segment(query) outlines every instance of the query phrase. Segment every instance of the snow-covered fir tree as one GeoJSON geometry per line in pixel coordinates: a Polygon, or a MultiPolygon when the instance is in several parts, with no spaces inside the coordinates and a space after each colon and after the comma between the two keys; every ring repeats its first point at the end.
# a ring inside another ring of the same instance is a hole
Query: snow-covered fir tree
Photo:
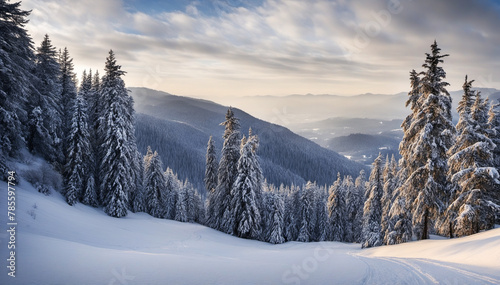
{"type": "Polygon", "coordinates": [[[314,236],[316,241],[326,241],[328,233],[328,213],[327,204],[328,196],[327,191],[325,187],[320,187],[318,192],[316,194],[316,210],[315,208],[316,216],[316,222],[314,236]]]}
{"type": "Polygon", "coordinates": [[[285,236],[284,215],[285,211],[284,200],[282,194],[275,193],[271,193],[269,195],[272,207],[271,208],[269,224],[269,229],[268,231],[269,235],[267,241],[273,244],[280,244],[285,242],[284,234],[285,236]]]}
{"type": "Polygon", "coordinates": [[[344,230],[345,234],[344,241],[349,242],[357,242],[356,235],[357,227],[361,227],[361,223],[356,221],[358,212],[361,212],[363,205],[363,201],[362,196],[355,185],[351,176],[345,176],[343,183],[343,187],[345,195],[345,217],[346,225],[344,230]]]}
{"type": "MultiPolygon", "coordinates": [[[[411,201],[406,201],[407,197],[403,195],[399,195],[395,194],[394,197],[394,202],[393,202],[389,212],[389,218],[386,232],[381,234],[384,234],[384,244],[390,245],[403,243],[412,240],[412,229],[413,227],[411,219],[410,205],[411,201]]],[[[395,189],[398,191],[398,188],[395,189]]]]}
{"type": "Polygon", "coordinates": [[[161,218],[165,217],[165,210],[164,206],[166,202],[165,192],[165,177],[163,173],[163,166],[160,158],[156,150],[152,155],[148,164],[144,171],[145,182],[144,183],[145,187],[146,207],[146,212],[154,217],[161,218]]]}
{"type": "Polygon", "coordinates": [[[177,192],[177,198],[175,211],[175,215],[174,219],[177,221],[182,222],[186,222],[188,221],[187,196],[187,190],[185,186],[183,185],[180,186],[177,192]]]}
{"type": "Polygon", "coordinates": [[[72,122],[67,140],[67,144],[68,148],[67,153],[67,160],[65,168],[66,169],[65,194],[66,200],[69,205],[73,205],[82,199],[84,191],[86,190],[90,172],[89,167],[90,161],[89,157],[90,151],[90,146],[87,119],[87,103],[84,98],[83,94],[79,93],[74,101],[72,122]]]}
{"type": "Polygon", "coordinates": [[[216,206],[214,202],[215,200],[215,191],[217,187],[217,167],[218,169],[216,153],[214,142],[211,135],[207,144],[206,161],[205,176],[204,180],[206,192],[208,197],[207,202],[207,214],[206,212],[207,217],[214,217],[215,213],[216,206]]]}
{"type": "Polygon", "coordinates": [[[314,240],[314,231],[316,223],[316,215],[315,211],[316,207],[315,202],[315,196],[317,189],[317,185],[309,181],[302,190],[300,195],[299,204],[299,216],[300,226],[297,241],[304,242],[309,242],[314,240]]]}
{"type": "Polygon", "coordinates": [[[41,44],[37,49],[34,73],[36,77],[35,85],[36,89],[33,93],[28,103],[28,110],[30,110],[30,118],[28,127],[27,144],[28,148],[31,152],[41,156],[51,163],[60,165],[65,162],[62,153],[62,140],[63,134],[61,129],[62,123],[62,110],[60,107],[60,93],[61,87],[58,81],[60,70],[56,49],[52,45],[48,35],[45,35],[44,39],[41,44]]]}
{"type": "Polygon", "coordinates": [[[418,80],[412,76],[412,89],[409,100],[413,113],[408,120],[403,121],[404,138],[400,145],[400,153],[402,157],[402,166],[404,170],[404,177],[399,177],[404,181],[397,192],[399,196],[404,195],[407,201],[411,201],[411,212],[414,235],[419,239],[427,239],[434,222],[444,207],[443,200],[447,200],[448,192],[447,174],[448,170],[447,161],[447,151],[451,147],[455,131],[451,116],[451,98],[445,87],[449,84],[442,80],[447,76],[440,64],[447,55],[441,55],[436,42],[431,45],[431,53],[426,54],[426,59],[423,65],[425,70],[419,74],[423,76],[418,80]]]}
{"type": "Polygon", "coordinates": [[[288,241],[292,241],[297,240],[298,235],[300,227],[300,210],[299,212],[300,191],[299,187],[292,185],[290,189],[285,198],[285,239],[288,241]]]}
{"type": "Polygon", "coordinates": [[[129,206],[128,197],[130,192],[135,190],[135,179],[136,175],[134,172],[133,161],[136,157],[133,110],[131,108],[133,101],[129,95],[121,76],[125,73],[121,70],[121,66],[117,65],[113,51],[110,51],[106,62],[105,69],[106,73],[103,78],[100,93],[103,108],[100,116],[101,122],[99,126],[99,135],[101,139],[101,149],[102,159],[100,164],[101,182],[100,198],[107,214],[114,217],[124,217],[127,213],[127,207],[129,206]]]}
{"type": "Polygon", "coordinates": [[[234,115],[232,108],[229,108],[226,114],[226,119],[221,125],[225,126],[225,131],[223,136],[224,142],[218,169],[218,184],[213,195],[208,197],[210,198],[209,205],[214,203],[214,214],[208,217],[208,225],[220,231],[229,232],[233,229],[233,225],[229,224],[233,219],[231,216],[231,210],[230,206],[232,198],[231,193],[232,188],[238,174],[237,168],[240,152],[240,142],[239,121],[234,115]]]}
{"type": "Polygon", "coordinates": [[[327,240],[336,241],[344,241],[345,235],[345,231],[347,227],[346,217],[345,193],[343,187],[342,179],[340,173],[337,174],[337,179],[334,183],[329,189],[328,206],[328,225],[329,231],[327,235],[327,240]]]}
{"type": "Polygon", "coordinates": [[[226,221],[227,225],[232,225],[234,229],[228,229],[228,232],[244,238],[257,239],[261,237],[262,230],[261,225],[261,213],[257,199],[257,193],[262,187],[258,178],[259,172],[261,172],[256,151],[258,146],[258,142],[255,136],[252,136],[247,139],[241,139],[244,143],[241,149],[237,167],[238,175],[234,183],[231,193],[232,200],[230,206],[232,213],[230,216],[235,221],[231,222],[226,221]]]}
{"type": "Polygon", "coordinates": [[[171,169],[168,167],[164,174],[165,178],[165,193],[166,197],[165,212],[165,218],[170,219],[175,219],[176,207],[179,189],[181,188],[181,183],[171,169]]]}
{"type": "Polygon", "coordinates": [[[473,234],[485,229],[492,229],[495,218],[494,210],[488,202],[488,193],[492,190],[494,185],[499,183],[499,175],[493,161],[493,152],[495,145],[488,136],[487,114],[489,106],[488,101],[484,101],[478,93],[474,94],[471,89],[472,81],[467,81],[467,76],[463,87],[464,93],[457,109],[461,118],[456,126],[459,134],[454,145],[449,152],[450,156],[448,162],[450,179],[453,184],[452,201],[446,210],[442,221],[438,224],[440,232],[451,237],[473,234]]]}
{"type": "Polygon", "coordinates": [[[390,217],[389,213],[393,202],[393,192],[396,186],[397,164],[393,155],[390,161],[388,155],[387,155],[385,164],[383,172],[384,185],[383,186],[383,194],[381,200],[382,209],[381,230],[382,236],[386,236],[385,235],[389,227],[389,223],[390,217]]]}
{"type": "MultiPolygon", "coordinates": [[[[95,183],[95,157],[93,152],[92,139],[90,132],[91,127],[89,121],[88,115],[89,111],[89,102],[87,101],[88,95],[91,91],[91,74],[87,75],[85,70],[83,73],[81,86],[78,94],[76,102],[78,103],[79,100],[85,103],[86,113],[87,141],[88,146],[87,151],[85,154],[85,159],[84,163],[86,171],[86,176],[85,187],[83,191],[81,202],[84,204],[96,207],[98,206],[97,191],[97,186],[95,183]],[[78,97],[79,96],[83,97],[80,99],[78,97]]],[[[73,131],[73,125],[72,128],[73,131]]]]}
{"type": "Polygon", "coordinates": [[[187,221],[191,223],[195,223],[195,219],[198,210],[196,200],[196,192],[193,185],[186,179],[184,183],[184,186],[186,195],[185,200],[186,198],[186,203],[187,221]]]}
{"type": "Polygon", "coordinates": [[[355,194],[352,198],[348,198],[347,211],[349,213],[352,220],[353,238],[354,242],[361,242],[362,226],[363,217],[364,197],[366,190],[366,175],[364,170],[361,170],[358,176],[355,181],[355,194]]]}
{"type": "Polygon", "coordinates": [[[365,202],[364,207],[362,230],[362,248],[378,246],[382,245],[383,238],[381,232],[381,227],[382,209],[381,200],[383,192],[383,180],[382,157],[380,153],[379,155],[372,164],[372,170],[369,178],[367,191],[368,193],[368,198],[365,202]]]}
{"type": "Polygon", "coordinates": [[[214,191],[217,186],[217,159],[215,147],[213,138],[210,136],[207,147],[206,158],[206,166],[204,184],[205,182],[205,188],[207,192],[208,193],[214,191]]]}
{"type": "Polygon", "coordinates": [[[24,126],[27,125],[28,115],[32,110],[26,111],[27,95],[34,91],[33,83],[35,79],[32,73],[34,57],[33,47],[31,39],[25,28],[30,11],[25,11],[20,8],[20,2],[12,2],[0,0],[0,48],[0,117],[2,122],[0,125],[0,179],[5,180],[7,171],[6,157],[17,155],[19,151],[24,145],[24,135],[25,131],[24,126]]]}
{"type": "MultiPolygon", "coordinates": [[[[495,145],[495,147],[492,152],[493,158],[493,164],[496,169],[500,172],[500,104],[496,103],[492,103],[490,109],[488,113],[488,129],[489,137],[495,145]]],[[[493,185],[491,193],[491,199],[496,205],[500,205],[500,185],[493,185]]],[[[500,209],[497,208],[497,212],[496,216],[498,225],[500,222],[500,209]]]]}

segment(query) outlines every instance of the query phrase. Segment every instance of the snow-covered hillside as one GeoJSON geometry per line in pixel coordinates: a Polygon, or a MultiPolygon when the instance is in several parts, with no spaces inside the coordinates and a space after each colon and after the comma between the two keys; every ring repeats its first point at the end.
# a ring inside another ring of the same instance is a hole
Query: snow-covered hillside
{"type": "MultiPolygon", "coordinates": [[[[127,217],[118,219],[107,216],[101,210],[78,204],[72,207],[67,205],[60,194],[54,193],[48,197],[37,192],[25,181],[16,188],[16,214],[18,225],[16,229],[16,278],[7,277],[6,262],[8,236],[6,230],[0,233],[2,259],[4,264],[0,278],[0,284],[335,284],[500,284],[500,228],[463,238],[449,240],[436,237],[432,240],[361,250],[359,245],[333,242],[307,243],[291,242],[279,245],[274,245],[232,237],[203,226],[153,218],[144,213],[136,214],[130,213],[127,217]]],[[[0,209],[2,225],[7,223],[7,210],[6,199],[2,198],[0,209]]],[[[7,183],[0,182],[0,194],[7,198],[7,183]]]]}

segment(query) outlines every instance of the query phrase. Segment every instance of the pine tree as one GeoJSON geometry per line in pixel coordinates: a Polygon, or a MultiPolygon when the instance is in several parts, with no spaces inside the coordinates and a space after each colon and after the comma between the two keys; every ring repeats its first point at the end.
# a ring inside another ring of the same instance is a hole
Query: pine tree
{"type": "Polygon", "coordinates": [[[384,238],[384,244],[390,245],[403,243],[412,240],[412,224],[409,205],[410,203],[404,195],[399,195],[395,194],[395,199],[390,209],[389,213],[389,217],[388,228],[385,233],[384,238]]]}
{"type": "Polygon", "coordinates": [[[165,212],[166,210],[165,218],[173,220],[176,214],[176,205],[178,198],[178,192],[181,187],[181,183],[170,168],[167,168],[164,174],[165,178],[165,191],[166,197],[165,212]]]}
{"type": "Polygon", "coordinates": [[[100,143],[102,142],[99,137],[99,117],[101,113],[99,111],[100,101],[100,79],[98,71],[93,75],[91,71],[88,76],[88,78],[91,82],[91,87],[88,93],[87,98],[88,105],[89,107],[88,112],[90,141],[91,145],[91,153],[93,160],[92,170],[96,187],[97,198],[98,204],[102,202],[100,198],[100,189],[99,185],[101,184],[100,175],[100,164],[101,160],[98,158],[102,157],[102,149],[100,143]]]}
{"type": "Polygon", "coordinates": [[[334,241],[338,241],[342,242],[345,238],[345,231],[347,227],[346,218],[345,191],[344,193],[343,185],[340,173],[337,174],[337,179],[334,184],[330,187],[329,191],[328,204],[328,226],[330,230],[328,237],[328,240],[334,241]]]}
{"type": "Polygon", "coordinates": [[[382,156],[380,153],[372,165],[372,169],[369,180],[367,192],[368,192],[368,198],[365,202],[364,209],[362,235],[362,248],[378,246],[382,245],[383,238],[381,232],[381,227],[382,209],[381,200],[383,192],[382,156]]]}
{"type": "Polygon", "coordinates": [[[213,192],[217,186],[217,161],[216,152],[214,142],[212,136],[210,136],[208,143],[206,157],[206,164],[205,179],[204,178],[206,192],[208,193],[213,192]]]}
{"type": "Polygon", "coordinates": [[[315,194],[317,190],[316,184],[309,181],[302,190],[301,193],[299,203],[299,214],[300,228],[298,236],[296,241],[305,242],[309,242],[314,240],[314,231],[316,223],[315,203],[315,194]]]}
{"type": "Polygon", "coordinates": [[[328,216],[327,201],[328,197],[326,188],[324,187],[320,187],[319,191],[316,194],[316,210],[315,208],[316,216],[316,221],[314,237],[314,241],[326,241],[328,232],[328,216]]]}
{"type": "MultiPolygon", "coordinates": [[[[87,115],[89,110],[89,104],[87,100],[91,87],[91,75],[87,75],[84,70],[82,78],[82,82],[76,101],[78,103],[79,99],[80,100],[84,103],[85,110],[85,114],[82,114],[81,117],[85,117],[86,129],[86,135],[85,142],[87,151],[84,155],[84,162],[86,178],[81,201],[84,204],[96,207],[98,206],[97,192],[97,188],[94,177],[95,173],[95,157],[93,152],[92,139],[90,133],[90,129],[88,117],[87,115]],[[81,99],[78,98],[78,95],[82,97],[81,99]]],[[[79,109],[83,111],[83,107],[79,109]]],[[[70,144],[71,146],[71,139],[70,144]]]]}
{"type": "Polygon", "coordinates": [[[215,217],[215,211],[216,207],[214,202],[215,200],[215,191],[217,187],[217,168],[216,153],[214,143],[212,136],[210,136],[207,147],[206,158],[206,165],[205,176],[204,180],[206,192],[208,197],[207,204],[207,217],[215,217]]]}
{"type": "Polygon", "coordinates": [[[443,62],[442,58],[449,55],[440,55],[440,49],[435,41],[431,46],[431,54],[426,54],[426,60],[423,66],[426,70],[420,73],[422,77],[418,80],[412,76],[412,89],[409,100],[413,113],[403,124],[404,136],[400,148],[402,159],[403,175],[399,177],[404,181],[397,193],[405,196],[406,201],[413,201],[410,208],[414,234],[419,239],[428,239],[429,230],[444,207],[444,201],[448,195],[447,180],[447,151],[451,147],[455,130],[451,118],[451,98],[445,87],[450,84],[441,80],[446,77],[446,73],[439,65],[443,62]]]}
{"type": "Polygon", "coordinates": [[[231,193],[232,200],[231,203],[232,214],[230,215],[234,222],[225,221],[229,225],[233,225],[233,229],[225,229],[230,233],[243,238],[257,239],[261,237],[262,230],[261,225],[261,213],[258,204],[256,191],[260,191],[261,186],[257,177],[260,170],[256,153],[256,149],[259,145],[253,136],[247,140],[243,139],[244,144],[241,150],[237,166],[238,174],[233,186],[231,193]]]}
{"type": "Polygon", "coordinates": [[[35,74],[37,78],[35,82],[36,91],[32,94],[31,99],[28,104],[28,108],[31,110],[28,128],[27,145],[30,151],[43,157],[51,163],[60,165],[64,162],[61,147],[63,133],[61,131],[62,120],[61,122],[62,110],[60,107],[60,85],[58,81],[59,73],[59,67],[56,50],[52,45],[48,35],[45,35],[40,47],[37,48],[35,74]]]}
{"type": "Polygon", "coordinates": [[[346,176],[343,182],[343,186],[345,195],[345,220],[346,224],[345,229],[345,236],[344,240],[347,242],[357,242],[356,236],[357,226],[361,227],[361,223],[357,224],[356,218],[357,214],[362,208],[362,204],[363,202],[361,194],[359,193],[351,176],[346,176]]]}
{"type": "MultiPolygon", "coordinates": [[[[493,160],[493,164],[500,174],[500,110],[500,104],[491,104],[488,114],[488,129],[489,137],[495,145],[495,147],[492,152],[493,160]]],[[[491,198],[495,204],[500,205],[500,185],[493,185],[491,193],[492,197],[491,198]]],[[[500,223],[500,210],[497,210],[497,223],[500,223]]]]}
{"type": "Polygon", "coordinates": [[[194,199],[196,210],[194,218],[194,221],[199,224],[204,224],[205,222],[205,211],[204,202],[200,193],[196,190],[195,192],[194,199]]]}
{"type": "Polygon", "coordinates": [[[214,214],[208,217],[210,226],[218,230],[228,232],[233,228],[232,224],[226,224],[233,220],[230,216],[232,212],[230,206],[232,198],[231,193],[232,188],[238,174],[237,167],[240,152],[239,149],[240,142],[239,121],[234,115],[232,108],[229,108],[226,115],[226,121],[221,124],[221,125],[225,126],[225,131],[223,136],[224,140],[221,157],[218,170],[218,184],[214,194],[210,197],[209,204],[214,204],[214,214]]]}
{"type": "Polygon", "coordinates": [[[185,190],[186,196],[186,203],[187,221],[191,223],[194,223],[196,218],[198,209],[197,210],[196,197],[196,192],[192,184],[186,179],[184,183],[185,190]]]}
{"type": "Polygon", "coordinates": [[[145,188],[146,202],[147,200],[146,211],[147,213],[154,217],[161,218],[165,217],[165,211],[164,206],[166,202],[165,191],[165,177],[163,173],[163,168],[161,160],[156,150],[152,155],[150,161],[145,169],[145,183],[144,181],[145,188]]]}
{"type": "Polygon", "coordinates": [[[109,215],[115,217],[121,217],[126,215],[129,204],[128,199],[130,192],[135,190],[135,171],[133,164],[136,154],[133,111],[133,100],[129,95],[121,76],[125,73],[121,70],[121,66],[117,65],[113,51],[110,51],[106,63],[106,74],[103,79],[100,94],[103,109],[101,114],[102,124],[99,125],[99,135],[101,139],[101,149],[102,159],[100,165],[100,173],[102,178],[100,196],[105,212],[109,215]]]}
{"type": "Polygon", "coordinates": [[[495,214],[488,202],[488,193],[493,189],[493,185],[498,184],[499,173],[494,166],[493,157],[494,144],[489,137],[487,115],[488,107],[488,101],[483,101],[479,93],[474,94],[471,88],[472,81],[467,81],[467,76],[463,86],[464,94],[458,108],[460,118],[457,128],[459,134],[454,145],[449,151],[450,157],[448,161],[450,179],[454,186],[452,194],[453,201],[446,210],[443,221],[438,224],[440,233],[452,236],[456,235],[461,236],[476,233],[483,229],[490,229],[494,226],[495,214]]]}
{"type": "Polygon", "coordinates": [[[6,179],[5,173],[7,173],[6,157],[17,155],[19,151],[24,145],[25,138],[24,136],[25,130],[23,126],[28,124],[28,113],[32,111],[26,109],[27,95],[36,91],[32,82],[36,81],[32,73],[34,59],[33,44],[31,39],[25,28],[30,11],[24,11],[20,9],[20,2],[10,3],[4,0],[0,0],[0,114],[0,168],[1,174],[0,179],[6,179]]]}
{"type": "Polygon", "coordinates": [[[396,163],[393,155],[391,160],[389,160],[388,154],[386,158],[386,163],[384,167],[383,174],[383,178],[384,182],[383,187],[383,194],[381,200],[382,209],[381,230],[382,234],[384,237],[389,227],[389,223],[390,217],[389,213],[393,202],[393,192],[395,187],[396,163]]]}
{"type": "Polygon", "coordinates": [[[88,166],[90,162],[89,158],[90,148],[87,120],[87,103],[81,93],[76,98],[74,104],[72,122],[69,135],[67,140],[68,144],[66,170],[67,175],[65,195],[67,201],[69,205],[73,205],[77,202],[82,199],[89,179],[89,170],[88,166]]]}
{"type": "Polygon", "coordinates": [[[285,239],[288,241],[293,241],[297,240],[298,234],[299,233],[300,219],[299,205],[300,197],[300,189],[292,185],[292,186],[288,194],[285,198],[285,239]]]}
{"type": "MultiPolygon", "coordinates": [[[[145,197],[144,176],[143,156],[141,154],[137,149],[136,154],[134,158],[133,165],[133,169],[135,176],[135,189],[131,191],[129,200],[130,202],[129,208],[134,212],[141,212],[145,210],[145,200],[144,202],[145,197]]],[[[137,146],[132,146],[135,147],[137,146]]]]}
{"type": "Polygon", "coordinates": [[[283,197],[281,194],[271,193],[270,198],[272,205],[271,218],[269,222],[269,231],[268,242],[275,244],[280,244],[285,242],[284,233],[285,229],[284,224],[284,215],[285,209],[283,197]]]}
{"type": "Polygon", "coordinates": [[[353,195],[353,198],[348,200],[348,207],[347,212],[350,212],[353,220],[352,224],[353,232],[353,238],[354,242],[361,242],[362,234],[363,209],[364,205],[364,195],[366,191],[366,178],[365,171],[361,170],[359,175],[355,181],[355,195],[353,195]]]}
{"type": "Polygon", "coordinates": [[[187,194],[186,189],[187,188],[182,185],[179,189],[177,193],[177,197],[175,213],[175,220],[181,222],[187,222],[188,220],[187,205],[187,194]]]}
{"type": "MultiPolygon", "coordinates": [[[[63,51],[59,54],[60,76],[61,93],[60,97],[63,115],[63,119],[71,117],[71,104],[76,96],[76,76],[74,72],[74,68],[73,59],[70,57],[68,49],[65,47],[63,51]]],[[[68,126],[65,127],[67,130],[68,126]]]]}

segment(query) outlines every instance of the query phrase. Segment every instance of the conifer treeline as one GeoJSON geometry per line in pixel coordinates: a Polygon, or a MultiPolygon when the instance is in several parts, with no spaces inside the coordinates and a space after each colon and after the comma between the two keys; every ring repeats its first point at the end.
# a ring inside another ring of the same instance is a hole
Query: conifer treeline
{"type": "Polygon", "coordinates": [[[206,203],[189,181],[181,182],[170,168],[165,169],[157,153],[149,149],[144,157],[137,151],[133,102],[121,77],[125,74],[117,63],[112,50],[106,58],[104,77],[85,71],[78,89],[71,57],[67,49],[58,52],[46,35],[36,51],[24,27],[29,12],[20,10],[19,4],[0,0],[0,137],[0,171],[4,180],[7,172],[6,157],[18,157],[23,147],[49,161],[64,177],[63,193],[71,206],[78,202],[95,207],[100,205],[109,216],[124,217],[128,210],[147,213],[155,217],[201,223],[235,236],[277,243],[288,241],[332,241],[359,242],[364,247],[401,243],[414,239],[425,239],[432,233],[453,237],[468,235],[492,228],[499,217],[500,117],[498,104],[492,104],[472,89],[472,82],[465,77],[464,92],[458,108],[460,119],[455,127],[452,122],[451,98],[447,90],[446,74],[441,65],[443,57],[435,41],[425,59],[422,72],[410,71],[411,88],[407,102],[411,112],[402,123],[404,134],[400,147],[401,160],[376,158],[367,182],[364,171],[356,179],[338,174],[334,183],[328,187],[309,182],[305,185],[280,186],[268,185],[264,180],[258,157],[259,137],[250,130],[248,136],[241,136],[238,120],[229,107],[224,123],[224,139],[219,163],[212,137],[208,141],[205,173],[206,203]]]}

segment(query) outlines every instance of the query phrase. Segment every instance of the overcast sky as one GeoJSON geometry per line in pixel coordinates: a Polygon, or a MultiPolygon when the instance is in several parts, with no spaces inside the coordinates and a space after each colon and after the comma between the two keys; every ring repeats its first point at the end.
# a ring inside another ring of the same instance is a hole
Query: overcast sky
{"type": "Polygon", "coordinates": [[[440,0],[363,0],[359,1],[337,0],[289,0],[262,0],[258,1],[226,0],[193,1],[185,0],[153,1],[138,0],[23,0],[22,9],[32,9],[28,29],[37,47],[46,33],[57,48],[68,47],[79,75],[84,68],[102,71],[109,48],[115,51],[118,62],[127,73],[124,79],[128,87],[143,86],[175,94],[200,97],[257,95],[326,94],[395,93],[409,90],[408,72],[412,69],[420,70],[431,43],[436,39],[443,52],[451,54],[443,63],[451,90],[461,89],[465,74],[476,81],[475,86],[500,88],[500,1],[440,0]]]}

